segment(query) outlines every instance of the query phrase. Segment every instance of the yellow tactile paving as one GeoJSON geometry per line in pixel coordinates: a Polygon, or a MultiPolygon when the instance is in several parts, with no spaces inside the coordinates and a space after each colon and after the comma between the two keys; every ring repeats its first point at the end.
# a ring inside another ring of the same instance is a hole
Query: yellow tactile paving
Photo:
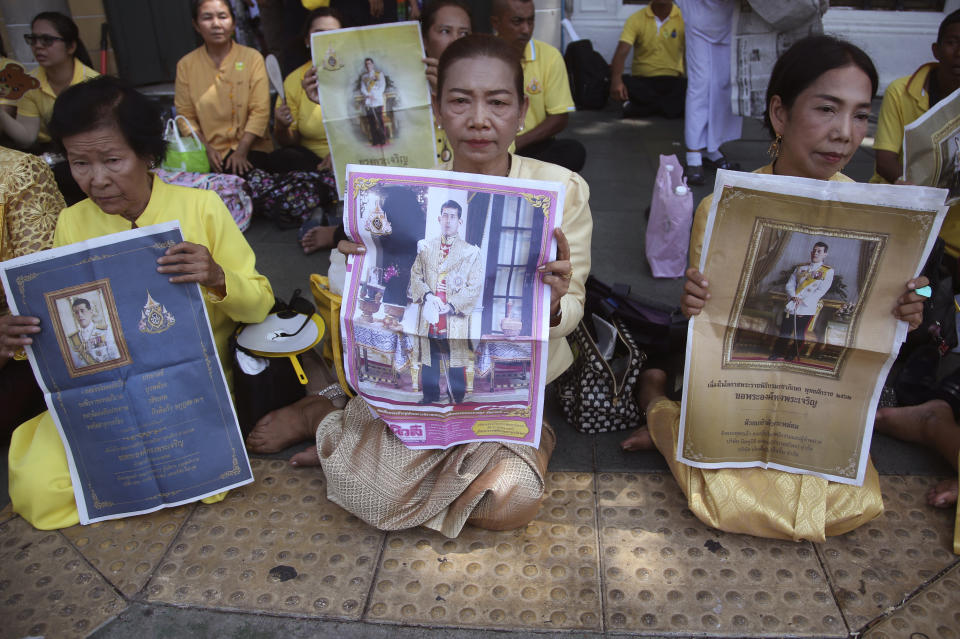
{"type": "Polygon", "coordinates": [[[146,515],[97,523],[85,526],[74,526],[61,531],[64,535],[84,557],[124,595],[130,597],[140,591],[152,574],[184,522],[195,507],[195,503],[185,506],[165,509],[146,515]]]}
{"type": "Polygon", "coordinates": [[[864,635],[864,639],[960,639],[960,565],[957,565],[914,596],[893,614],[870,628],[864,635]]]}
{"type": "Polygon", "coordinates": [[[421,528],[389,534],[367,616],[368,621],[492,628],[549,630],[560,629],[601,630],[601,623],[594,486],[592,474],[552,473],[547,478],[547,496],[536,519],[521,530],[494,532],[468,527],[454,540],[421,528]]]}
{"type": "Polygon", "coordinates": [[[606,628],[610,632],[635,632],[663,634],[705,634],[725,636],[847,636],[847,630],[811,544],[780,541],[724,533],[703,525],[689,510],[684,496],[670,474],[628,474],[600,473],[597,479],[606,628]]]}
{"type": "Polygon", "coordinates": [[[85,637],[96,628],[125,609],[127,604],[102,577],[75,551],[61,534],[55,531],[38,531],[21,518],[16,517],[0,525],[0,631],[0,636],[11,637],[41,636],[62,638],[85,637]]]}
{"type": "Polygon", "coordinates": [[[326,499],[326,484],[319,469],[297,469],[280,460],[253,459],[252,464],[256,483],[232,491],[224,502],[208,506],[199,503],[168,552],[146,589],[148,600],[213,608],[355,619],[363,612],[384,534],[363,523],[326,499]]]}
{"type": "Polygon", "coordinates": [[[927,506],[925,496],[928,489],[937,482],[937,478],[882,476],[880,481],[886,511],[879,518],[846,535],[830,538],[821,546],[820,552],[831,578],[837,600],[852,631],[857,631],[884,613],[956,560],[952,552],[954,509],[937,509],[927,506]]]}

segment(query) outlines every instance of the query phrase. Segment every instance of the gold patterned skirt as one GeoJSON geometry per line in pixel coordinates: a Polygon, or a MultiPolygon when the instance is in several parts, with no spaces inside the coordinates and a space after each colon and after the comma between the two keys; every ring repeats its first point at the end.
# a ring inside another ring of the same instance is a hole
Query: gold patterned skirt
{"type": "Polygon", "coordinates": [[[846,533],[875,518],[884,511],[878,476],[872,462],[868,463],[863,487],[828,481],[814,476],[761,468],[703,469],[686,465],[676,460],[680,413],[680,405],[663,397],[648,412],[648,426],[654,443],[666,459],[671,471],[687,498],[691,511],[704,523],[724,531],[772,538],[821,542],[828,536],[846,533]]]}

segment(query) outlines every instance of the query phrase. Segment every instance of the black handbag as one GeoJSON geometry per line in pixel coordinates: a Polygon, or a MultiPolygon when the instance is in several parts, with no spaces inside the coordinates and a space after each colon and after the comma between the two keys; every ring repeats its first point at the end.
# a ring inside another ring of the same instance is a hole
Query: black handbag
{"type": "Polygon", "coordinates": [[[578,430],[588,434],[622,430],[639,426],[644,422],[644,412],[636,396],[637,385],[646,355],[639,347],[622,319],[615,315],[606,319],[616,328],[616,344],[610,361],[606,360],[600,352],[589,320],[582,320],[576,329],[568,338],[575,357],[574,363],[557,381],[556,386],[562,407],[568,422],[578,430]]]}

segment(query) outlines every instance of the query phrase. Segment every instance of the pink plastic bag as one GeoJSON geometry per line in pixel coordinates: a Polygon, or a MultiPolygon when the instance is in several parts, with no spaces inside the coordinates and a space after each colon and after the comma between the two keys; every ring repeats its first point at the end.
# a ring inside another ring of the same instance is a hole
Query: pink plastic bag
{"type": "Polygon", "coordinates": [[[661,155],[651,205],[645,240],[646,255],[654,277],[661,278],[674,278],[683,276],[687,266],[687,259],[693,215],[693,197],[683,178],[683,172],[676,155],[661,155]]]}

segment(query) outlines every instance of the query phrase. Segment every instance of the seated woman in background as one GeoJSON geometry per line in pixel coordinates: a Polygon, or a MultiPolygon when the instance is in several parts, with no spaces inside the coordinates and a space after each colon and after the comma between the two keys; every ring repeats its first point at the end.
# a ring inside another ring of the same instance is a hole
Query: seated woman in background
{"type": "MultiPolygon", "coordinates": [[[[843,534],[869,521],[884,511],[878,475],[871,461],[862,487],[837,483],[813,476],[759,468],[727,469],[699,469],[675,460],[681,405],[666,398],[666,373],[652,368],[642,373],[641,404],[647,408],[647,424],[622,443],[629,450],[657,448],[662,452],[696,516],[709,525],[730,532],[784,539],[822,541],[828,536],[843,534]]],[[[776,137],[771,149],[775,161],[755,172],[836,181],[853,181],[839,172],[855,153],[867,131],[871,103],[878,86],[877,73],[869,57],[855,45],[827,36],[814,36],[798,41],[776,61],[768,88],[765,126],[776,137]]],[[[698,315],[710,299],[708,279],[698,270],[711,199],[709,195],[697,208],[691,238],[689,263],[681,306],[686,317],[698,315]]],[[[928,284],[925,277],[907,282],[906,291],[895,303],[894,315],[916,329],[922,318],[923,299],[912,291],[928,284]]]]}
{"type": "MultiPolygon", "coordinates": [[[[344,410],[335,410],[328,399],[312,396],[262,418],[246,441],[250,451],[261,453],[278,452],[302,440],[315,439],[316,444],[291,458],[292,465],[322,466],[330,499],[366,522],[386,531],[423,525],[450,537],[457,536],[466,523],[493,530],[513,529],[526,524],[537,515],[544,493],[544,475],[556,441],[552,428],[544,422],[539,448],[490,442],[457,445],[445,450],[408,449],[384,422],[372,416],[363,398],[352,398],[344,410]]],[[[524,118],[528,102],[523,90],[523,73],[518,52],[500,38],[475,34],[452,43],[440,58],[434,111],[453,148],[454,158],[449,170],[496,176],[557,181],[566,185],[562,229],[557,231],[557,259],[539,268],[543,282],[550,287],[550,325],[546,381],[556,379],[574,359],[566,339],[582,318],[586,277],[589,273],[592,226],[588,186],[580,176],[558,166],[510,154],[508,150],[524,118]]],[[[364,252],[364,247],[343,241],[339,249],[346,253],[364,252]]]]}
{"type": "MultiPolygon", "coordinates": [[[[44,12],[37,15],[31,23],[31,32],[24,36],[39,66],[33,73],[41,85],[37,88],[29,90],[17,103],[16,118],[6,111],[0,108],[0,127],[18,147],[37,153],[53,150],[47,127],[52,115],[55,100],[66,88],[99,75],[93,68],[88,52],[79,37],[77,25],[67,16],[57,12],[44,12]]],[[[68,205],[75,203],[85,196],[70,176],[70,170],[64,161],[53,166],[56,179],[68,205]]]]}
{"type": "Polygon", "coordinates": [[[212,171],[244,175],[252,168],[266,168],[267,154],[274,148],[268,133],[270,112],[269,85],[263,58],[257,50],[233,42],[234,18],[230,3],[225,0],[193,0],[193,25],[203,40],[203,45],[181,58],[177,65],[175,89],[175,106],[178,114],[184,115],[204,142],[212,171]]]}
{"type": "MultiPolygon", "coordinates": [[[[263,320],[275,301],[269,282],[255,270],[255,255],[216,192],[169,185],[154,177],[150,171],[164,156],[166,147],[160,110],[153,102],[115,78],[103,77],[69,88],[57,99],[50,125],[51,135],[63,144],[74,176],[89,198],[64,210],[57,221],[53,245],[61,246],[105,235],[174,220],[179,221],[185,241],[168,249],[158,261],[158,272],[170,274],[172,283],[200,283],[218,352],[226,372],[230,370],[227,343],[238,322],[255,323],[263,320]]],[[[38,529],[56,529],[74,525],[79,519],[63,444],[50,413],[44,413],[15,429],[9,451],[9,487],[13,510],[38,529]]],[[[42,330],[39,318],[8,315],[0,318],[0,353],[9,358],[42,330]]],[[[222,499],[222,494],[203,500],[208,503],[222,499]]]]}

